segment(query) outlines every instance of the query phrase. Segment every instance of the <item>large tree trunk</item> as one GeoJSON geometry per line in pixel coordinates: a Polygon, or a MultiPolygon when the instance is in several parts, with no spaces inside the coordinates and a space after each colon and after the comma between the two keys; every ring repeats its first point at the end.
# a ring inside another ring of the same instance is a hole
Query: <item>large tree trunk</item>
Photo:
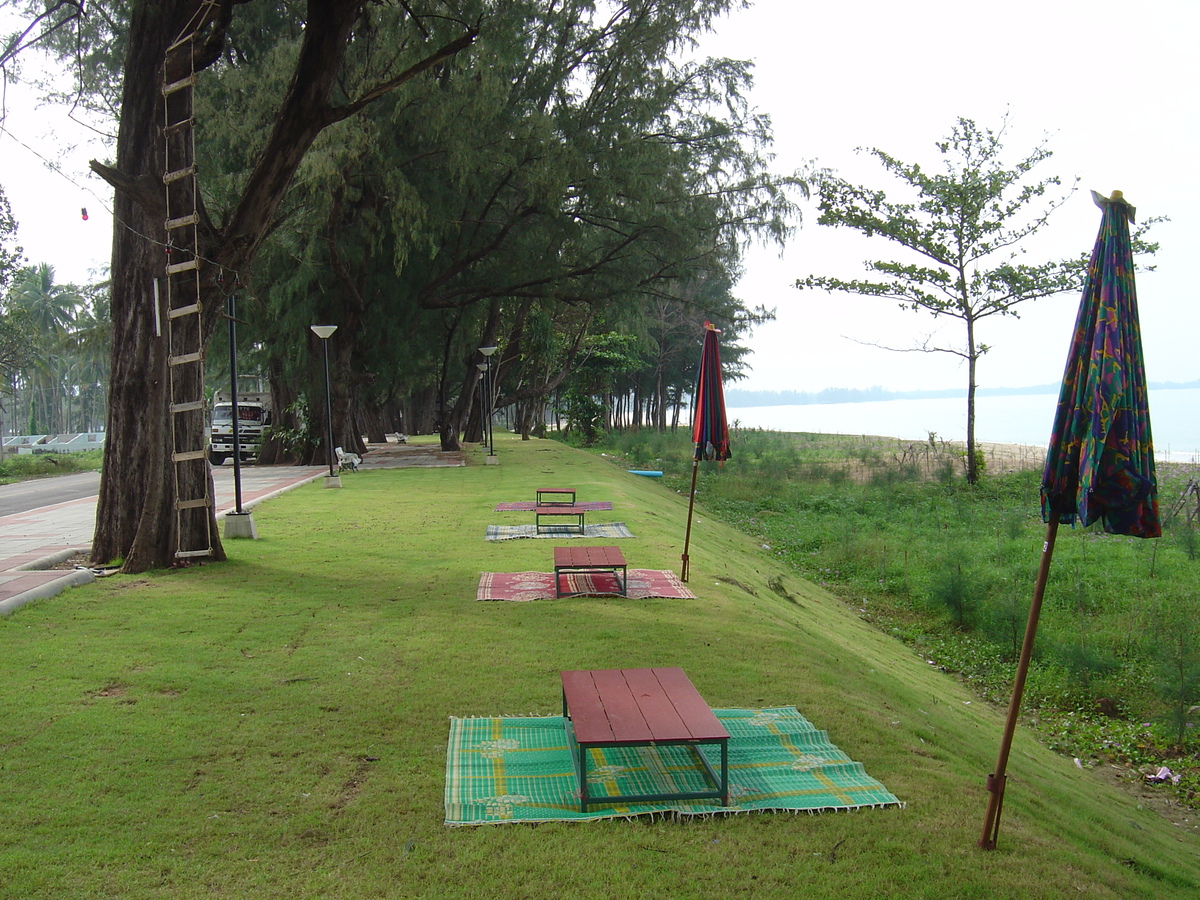
{"type": "MultiPolygon", "coordinates": [[[[165,272],[163,204],[146,201],[139,191],[160,180],[164,170],[164,147],[158,131],[162,121],[161,68],[166,48],[178,33],[181,4],[164,4],[165,10],[152,3],[138,3],[131,19],[117,148],[117,170],[128,190],[116,190],[112,270],[110,385],[103,467],[91,557],[95,563],[123,559],[126,571],[134,572],[173,565],[179,537],[175,512],[176,485],[171,460],[173,439],[170,423],[166,338],[156,332],[154,280],[165,272]]],[[[178,486],[186,497],[202,496],[206,490],[199,478],[211,479],[211,472],[202,466],[188,466],[181,473],[186,482],[178,486]]],[[[214,512],[211,508],[189,520],[197,527],[212,527],[215,560],[225,558],[215,527],[214,512]]]]}
{"type": "MultiPolygon", "coordinates": [[[[204,39],[197,43],[192,67],[200,72],[218,58],[236,0],[210,6],[195,0],[138,0],[130,18],[115,169],[93,160],[91,168],[116,188],[112,288],[112,360],[105,455],[92,556],[96,562],[124,558],[125,573],[174,565],[177,545],[198,546],[194,534],[177,535],[175,508],[176,496],[197,497],[204,493],[202,485],[180,484],[178,495],[171,457],[173,442],[165,361],[168,350],[154,331],[153,279],[164,273],[164,160],[161,88],[166,51],[195,13],[202,18],[204,39]]],[[[263,240],[272,232],[276,211],[311,144],[321,131],[471,44],[476,33],[472,29],[352,102],[334,109],[329,102],[350,34],[363,6],[361,0],[309,0],[304,17],[304,38],[293,75],[266,142],[227,223],[219,229],[202,217],[199,346],[204,351],[224,311],[224,290],[218,278],[220,272],[241,273],[244,280],[263,240]]],[[[184,529],[213,528],[214,559],[224,559],[212,509],[204,515],[184,519],[184,529]]],[[[183,446],[201,446],[203,416],[178,416],[191,431],[179,443],[183,446]]],[[[212,479],[206,467],[195,467],[196,475],[184,474],[184,480],[212,479]]],[[[172,80],[188,74],[171,72],[172,80]]]]}

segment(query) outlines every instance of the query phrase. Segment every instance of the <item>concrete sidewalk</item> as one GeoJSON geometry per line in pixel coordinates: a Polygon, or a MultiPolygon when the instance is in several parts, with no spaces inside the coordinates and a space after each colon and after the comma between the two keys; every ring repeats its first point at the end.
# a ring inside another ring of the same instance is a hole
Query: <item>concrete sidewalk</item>
{"type": "MultiPolygon", "coordinates": [[[[97,496],[89,497],[0,517],[0,614],[6,614],[27,602],[55,595],[66,588],[95,580],[90,569],[56,570],[51,567],[75,555],[89,551],[95,524],[97,496]]],[[[247,466],[242,469],[242,507],[249,509],[266,499],[319,478],[327,471],[322,467],[262,467],[247,466]]],[[[235,507],[232,465],[214,469],[214,499],[219,520],[235,507]]]]}
{"type": "MultiPolygon", "coordinates": [[[[56,595],[66,588],[94,581],[95,575],[87,568],[69,570],[49,568],[71,557],[89,550],[94,531],[97,497],[93,496],[0,517],[0,615],[6,615],[30,601],[56,595]]],[[[241,469],[242,509],[247,510],[284,492],[321,478],[329,471],[324,467],[250,466],[241,469]]],[[[465,454],[461,452],[440,452],[434,446],[388,444],[370,445],[360,469],[464,466],[465,454]]],[[[215,503],[219,520],[235,508],[232,464],[214,468],[215,503]]]]}

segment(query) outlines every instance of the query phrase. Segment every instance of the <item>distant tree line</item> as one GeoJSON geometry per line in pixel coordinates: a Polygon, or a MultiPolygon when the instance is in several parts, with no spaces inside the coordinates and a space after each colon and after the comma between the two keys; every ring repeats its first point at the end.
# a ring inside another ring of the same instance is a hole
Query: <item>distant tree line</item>
{"type": "MultiPolygon", "coordinates": [[[[264,460],[323,460],[322,346],[308,328],[315,323],[339,327],[328,342],[334,443],[354,450],[390,431],[436,432],[444,450],[481,435],[482,409],[505,409],[523,435],[537,430],[548,413],[581,432],[631,423],[667,427],[678,418],[693,379],[703,321],[722,327],[732,378],[744,330],[771,313],[745,307],[732,293],[748,242],[783,242],[796,218],[795,198],[807,191],[803,178],[769,171],[770,122],[749,106],[750,63],[687,56],[716,18],[739,6],[732,0],[533,3],[449,0],[396,4],[356,2],[165,4],[151,0],[100,0],[89,11],[68,3],[46,42],[80,74],[74,102],[117,117],[116,154],[91,168],[116,189],[108,440],[93,552],[97,559],[124,558],[126,572],[172,564],[176,533],[200,531],[201,522],[176,525],[173,492],[199,495],[199,484],[159,477],[177,445],[202,437],[195,425],[172,421],[165,355],[151,325],[165,250],[163,86],[194,83],[194,127],[167,135],[173,147],[195,136],[200,334],[210,389],[229,380],[224,310],[235,295],[239,375],[260,374],[276,400],[277,428],[264,460]],[[495,347],[486,397],[479,348],[495,347]]],[[[22,0],[30,17],[45,11],[42,3],[22,0]]],[[[174,384],[179,397],[191,397],[193,384],[174,384]]]]}
{"type": "MultiPolygon", "coordinates": [[[[918,399],[961,398],[966,395],[966,388],[954,388],[931,390],[891,391],[879,386],[864,389],[842,388],[827,388],[817,392],[728,389],[725,393],[727,405],[733,407],[745,407],[850,403],[918,399]]],[[[989,387],[976,389],[976,394],[982,396],[1009,396],[1057,394],[1061,385],[1054,384],[1019,387],[989,387]]],[[[1200,379],[1189,382],[1149,382],[1149,388],[1157,390],[1200,389],[1200,379]]]]}

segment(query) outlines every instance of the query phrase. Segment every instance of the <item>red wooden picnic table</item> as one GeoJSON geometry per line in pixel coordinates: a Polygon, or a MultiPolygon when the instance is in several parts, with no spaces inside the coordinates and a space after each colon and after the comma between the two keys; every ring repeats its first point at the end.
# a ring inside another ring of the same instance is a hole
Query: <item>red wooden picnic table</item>
{"type": "Polygon", "coordinates": [[[546,532],[554,525],[543,525],[543,518],[556,519],[568,518],[575,519],[574,523],[563,526],[568,530],[573,529],[582,535],[585,531],[585,521],[586,511],[573,504],[551,504],[534,507],[535,519],[535,531],[539,534],[546,532]]]}
{"type": "Polygon", "coordinates": [[[563,714],[579,786],[581,813],[591,804],[613,805],[664,800],[716,798],[728,806],[728,733],[679,667],[561,671],[563,714]],[[644,794],[590,797],[588,785],[588,752],[590,748],[681,745],[688,747],[711,786],[706,790],[653,792],[644,794]],[[720,770],[719,774],[698,747],[715,744],[720,746],[720,770]]]}
{"type": "Polygon", "coordinates": [[[611,574],[617,582],[617,592],[622,596],[627,596],[627,563],[620,549],[614,546],[603,546],[599,547],[554,547],[554,570],[556,597],[581,596],[589,591],[563,591],[563,585],[567,575],[586,575],[611,574]]]}
{"type": "Polygon", "coordinates": [[[565,488],[540,488],[536,490],[536,506],[561,504],[566,505],[573,505],[576,501],[576,490],[565,488]]]}

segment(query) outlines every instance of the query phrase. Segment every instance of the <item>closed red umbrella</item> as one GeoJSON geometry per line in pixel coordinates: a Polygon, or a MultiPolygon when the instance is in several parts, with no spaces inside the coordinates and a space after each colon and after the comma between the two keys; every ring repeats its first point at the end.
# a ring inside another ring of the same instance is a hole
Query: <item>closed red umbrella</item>
{"type": "Polygon", "coordinates": [[[1156,481],[1129,227],[1135,212],[1118,191],[1106,199],[1093,192],[1093,198],[1104,214],[1089,266],[1064,374],[1041,487],[1042,511],[1047,531],[996,769],[987,779],[989,801],[979,847],[995,848],[1006,777],[1005,773],[1059,524],[1099,524],[1110,533],[1150,538],[1160,536],[1156,481]]]}
{"type": "Polygon", "coordinates": [[[694,446],[693,465],[685,541],[682,557],[681,581],[688,581],[690,535],[699,462],[703,459],[722,463],[731,456],[729,436],[724,399],[718,337],[721,332],[709,322],[705,322],[704,338],[693,405],[693,419],[692,438],[694,446]]]}

